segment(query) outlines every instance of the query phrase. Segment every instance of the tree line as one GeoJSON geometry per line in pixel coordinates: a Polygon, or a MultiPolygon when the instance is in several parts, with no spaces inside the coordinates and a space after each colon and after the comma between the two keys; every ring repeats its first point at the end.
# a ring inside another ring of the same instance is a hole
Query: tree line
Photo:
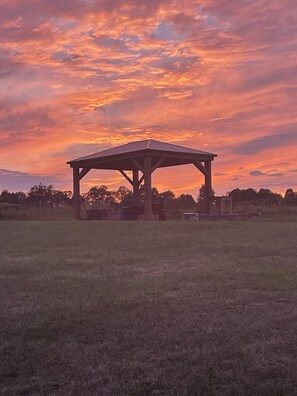
{"type": "MultiPolygon", "coordinates": [[[[22,192],[10,192],[7,190],[3,190],[0,195],[0,203],[32,207],[61,207],[68,206],[72,204],[73,195],[71,191],[65,191],[54,189],[52,185],[47,186],[40,183],[32,187],[28,193],[22,192]]],[[[112,208],[118,207],[119,205],[130,206],[134,205],[133,196],[133,192],[125,186],[121,186],[115,191],[110,191],[106,185],[95,186],[81,196],[82,201],[91,206],[99,204],[112,208]]],[[[226,195],[232,197],[234,203],[247,202],[259,202],[269,204],[278,204],[282,203],[290,205],[297,205],[297,192],[290,188],[288,188],[284,196],[273,192],[271,190],[262,188],[258,191],[252,188],[244,189],[235,188],[226,195]]],[[[159,192],[155,186],[152,189],[153,204],[159,204],[163,203],[168,209],[203,209],[204,204],[205,188],[203,184],[199,190],[196,200],[191,194],[182,194],[177,196],[170,190],[159,192]]],[[[215,196],[215,192],[212,189],[211,199],[213,203],[217,203],[219,198],[215,196]]],[[[144,200],[144,186],[140,186],[140,202],[144,200]]]]}
{"type": "MultiPolygon", "coordinates": [[[[60,207],[72,205],[73,193],[70,191],[65,191],[54,189],[52,185],[48,186],[41,184],[32,187],[28,193],[20,191],[18,192],[10,192],[7,190],[3,190],[0,195],[0,203],[25,206],[30,207],[36,206],[43,207],[60,207]]],[[[134,205],[133,192],[124,186],[120,186],[116,191],[110,191],[106,185],[92,187],[89,191],[81,195],[81,201],[91,206],[100,204],[106,207],[114,208],[120,205],[129,206],[134,205]]],[[[153,203],[164,203],[172,200],[176,202],[180,208],[187,208],[194,207],[196,202],[192,195],[188,194],[182,194],[176,198],[175,194],[171,191],[159,192],[157,188],[153,186],[152,192],[153,203]]],[[[144,202],[144,186],[140,185],[140,202],[144,202]]]]}

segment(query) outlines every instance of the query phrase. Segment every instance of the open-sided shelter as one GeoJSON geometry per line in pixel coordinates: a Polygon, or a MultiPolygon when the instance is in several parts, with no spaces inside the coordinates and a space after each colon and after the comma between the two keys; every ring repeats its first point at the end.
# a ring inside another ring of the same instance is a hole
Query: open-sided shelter
{"type": "Polygon", "coordinates": [[[139,204],[139,188],[142,182],[144,182],[145,197],[144,200],[144,216],[146,220],[151,220],[153,216],[152,209],[152,173],[158,168],[189,164],[193,164],[204,176],[205,180],[205,212],[210,214],[211,180],[211,163],[217,155],[213,153],[206,152],[184,147],[151,139],[147,140],[133,142],[102,151],[97,153],[66,162],[73,168],[74,213],[75,218],[80,220],[80,180],[92,169],[101,169],[118,170],[133,187],[133,192],[135,204],[139,204]],[[125,172],[132,171],[132,178],[125,172]]]}

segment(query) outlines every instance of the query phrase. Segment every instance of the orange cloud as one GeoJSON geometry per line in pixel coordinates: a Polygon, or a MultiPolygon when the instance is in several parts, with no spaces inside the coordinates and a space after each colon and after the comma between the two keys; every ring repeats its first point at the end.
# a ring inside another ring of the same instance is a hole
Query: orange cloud
{"type": "MultiPolygon", "coordinates": [[[[296,187],[296,145],[297,119],[296,106],[297,46],[295,0],[246,2],[218,0],[153,0],[148,2],[111,0],[94,1],[84,0],[14,0],[8,1],[0,0],[1,9],[0,24],[1,43],[0,54],[0,133],[1,154],[0,168],[19,172],[16,182],[37,172],[53,178],[57,184],[70,188],[71,173],[65,164],[66,160],[130,141],[151,138],[182,144],[218,153],[214,166],[214,188],[219,194],[236,187],[267,187],[281,192],[287,187],[296,187]]],[[[155,172],[154,182],[163,189],[196,193],[203,180],[192,167],[181,167],[173,170],[155,172]]],[[[86,179],[84,188],[88,188],[92,183],[125,184],[115,173],[100,173],[86,179]]],[[[0,189],[7,185],[7,171],[5,180],[0,178],[0,189]]]]}

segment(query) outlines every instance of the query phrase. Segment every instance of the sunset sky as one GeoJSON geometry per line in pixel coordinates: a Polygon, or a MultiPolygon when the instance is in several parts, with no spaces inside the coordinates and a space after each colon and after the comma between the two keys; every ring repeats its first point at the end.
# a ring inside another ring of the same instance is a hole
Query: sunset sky
{"type": "MultiPolygon", "coordinates": [[[[121,144],[150,138],[217,153],[213,168],[213,186],[216,193],[222,194],[234,188],[263,187],[282,193],[289,187],[297,189],[297,0],[4,0],[0,0],[0,145],[0,189],[27,191],[31,186],[40,182],[64,189],[72,189],[72,173],[66,161],[121,144]]],[[[178,194],[183,192],[195,195],[203,181],[202,176],[193,165],[155,171],[153,182],[162,192],[170,188],[178,194]]],[[[111,189],[127,184],[121,175],[112,171],[93,171],[81,181],[83,192],[93,185],[107,184],[111,189]]]]}

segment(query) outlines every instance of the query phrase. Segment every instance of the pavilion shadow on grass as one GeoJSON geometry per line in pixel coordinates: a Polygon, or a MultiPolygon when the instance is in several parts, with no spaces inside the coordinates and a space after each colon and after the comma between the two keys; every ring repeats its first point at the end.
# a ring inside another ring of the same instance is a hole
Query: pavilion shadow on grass
{"type": "Polygon", "coordinates": [[[217,155],[212,153],[197,150],[154,140],[144,140],[126,144],[67,162],[73,170],[74,211],[74,216],[77,220],[81,218],[80,207],[80,180],[92,169],[99,169],[118,170],[127,180],[133,187],[134,204],[139,204],[140,195],[139,188],[142,182],[144,182],[144,219],[149,220],[153,219],[152,200],[152,173],[158,168],[189,164],[193,164],[204,176],[205,180],[205,213],[210,213],[211,198],[211,163],[217,155]],[[131,171],[133,176],[130,178],[125,171],[131,171]]]}

